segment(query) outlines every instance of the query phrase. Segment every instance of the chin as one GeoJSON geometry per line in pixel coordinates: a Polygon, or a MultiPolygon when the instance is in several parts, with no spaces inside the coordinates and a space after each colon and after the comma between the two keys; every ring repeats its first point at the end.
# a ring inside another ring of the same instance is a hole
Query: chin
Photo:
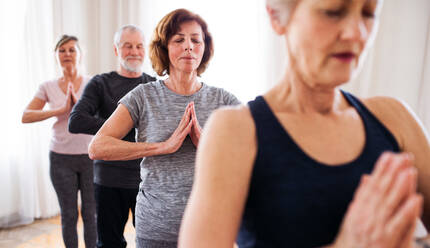
{"type": "Polygon", "coordinates": [[[71,63],[65,63],[67,64],[63,64],[61,67],[65,69],[72,69],[76,68],[76,65],[71,63]]]}
{"type": "Polygon", "coordinates": [[[198,70],[196,69],[198,68],[190,67],[192,66],[188,67],[183,67],[181,70],[186,73],[192,73],[198,70]]]}
{"type": "Polygon", "coordinates": [[[324,87],[335,88],[342,85],[347,83],[351,80],[351,76],[349,74],[347,75],[339,75],[333,74],[326,77],[318,79],[320,80],[315,80],[315,81],[320,83],[317,84],[324,87]],[[337,76],[332,76],[335,75],[337,76]]]}
{"type": "Polygon", "coordinates": [[[142,66],[142,63],[138,62],[129,62],[127,63],[129,67],[138,68],[142,66]]]}
{"type": "Polygon", "coordinates": [[[140,72],[142,67],[142,65],[140,64],[126,64],[125,68],[129,71],[134,72],[140,72]]]}
{"type": "Polygon", "coordinates": [[[355,70],[356,72],[355,68],[351,68],[349,67],[347,68],[339,68],[332,70],[331,70],[325,74],[326,76],[324,81],[329,82],[331,82],[336,85],[341,85],[349,82],[353,77],[355,70]]]}

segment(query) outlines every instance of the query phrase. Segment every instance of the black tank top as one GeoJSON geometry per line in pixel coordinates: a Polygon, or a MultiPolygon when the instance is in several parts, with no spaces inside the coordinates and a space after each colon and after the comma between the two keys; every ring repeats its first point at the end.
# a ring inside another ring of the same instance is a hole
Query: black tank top
{"type": "Polygon", "coordinates": [[[370,174],[377,159],[385,151],[399,152],[399,148],[395,138],[387,129],[357,98],[350,94],[342,91],[343,96],[358,112],[364,124],[366,137],[365,145],[360,155],[354,160],[348,163],[337,166],[329,166],[321,163],[306,155],[279,122],[262,96],[248,103],[255,123],[258,146],[256,158],[253,169],[250,186],[237,242],[240,248],[249,247],[315,247],[329,244],[335,239],[344,215],[363,174],[370,174]]]}

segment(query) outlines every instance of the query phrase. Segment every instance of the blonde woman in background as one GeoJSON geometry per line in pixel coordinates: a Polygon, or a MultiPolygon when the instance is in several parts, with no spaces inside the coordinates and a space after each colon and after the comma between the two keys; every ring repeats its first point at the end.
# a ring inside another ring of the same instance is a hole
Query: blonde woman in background
{"type": "Polygon", "coordinates": [[[356,72],[372,34],[376,30],[382,0],[267,0],[267,9],[273,29],[279,35],[284,36],[288,63],[281,81],[273,88],[245,106],[216,111],[209,119],[197,153],[195,182],[182,224],[179,242],[179,247],[231,247],[236,238],[240,247],[412,247],[416,220],[421,214],[424,199],[423,223],[430,228],[430,146],[423,127],[403,103],[389,97],[358,98],[340,89],[356,72]],[[416,193],[416,185],[421,195],[416,193]]]}
{"type": "Polygon", "coordinates": [[[61,68],[62,76],[56,79],[44,82],[39,88],[35,96],[26,108],[22,117],[22,123],[29,123],[38,122],[52,117],[56,119],[53,127],[53,135],[51,139],[49,156],[50,160],[50,176],[57,195],[61,211],[61,219],[63,240],[66,248],[78,248],[77,226],[78,212],[78,191],[80,191],[82,202],[81,211],[84,227],[84,237],[86,248],[92,248],[96,245],[95,205],[93,183],[93,171],[92,162],[88,156],[88,145],[91,140],[92,135],[72,134],[68,132],[68,118],[73,105],[77,102],[89,78],[80,74],[79,67],[81,56],[81,51],[76,36],[63,35],[55,46],[57,61],[61,68]],[[50,110],[43,110],[46,103],[50,105],[50,110]]]}

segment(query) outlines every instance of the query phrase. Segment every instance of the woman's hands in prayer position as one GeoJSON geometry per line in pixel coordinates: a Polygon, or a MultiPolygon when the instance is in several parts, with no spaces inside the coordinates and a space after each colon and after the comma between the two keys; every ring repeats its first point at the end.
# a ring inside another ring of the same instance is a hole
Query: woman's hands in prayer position
{"type": "Polygon", "coordinates": [[[379,159],[372,174],[363,176],[359,186],[345,216],[339,233],[333,247],[382,247],[386,248],[397,247],[406,248],[413,247],[414,242],[414,233],[417,219],[421,216],[423,197],[416,192],[417,182],[417,172],[413,165],[413,157],[408,154],[402,154],[384,153],[379,159]]]}
{"type": "Polygon", "coordinates": [[[182,117],[180,122],[177,128],[173,133],[168,140],[164,142],[168,153],[173,153],[177,151],[181,146],[188,134],[194,144],[197,148],[202,129],[197,119],[195,111],[194,102],[190,102],[187,106],[182,117]]]}

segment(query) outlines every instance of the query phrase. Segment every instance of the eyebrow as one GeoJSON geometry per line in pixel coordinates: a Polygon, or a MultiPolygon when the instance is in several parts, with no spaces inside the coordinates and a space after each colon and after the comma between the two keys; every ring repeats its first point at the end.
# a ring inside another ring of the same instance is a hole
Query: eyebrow
{"type": "MultiPolygon", "coordinates": [[[[378,3],[378,0],[366,0],[366,2],[377,3],[378,3]]],[[[353,1],[351,0],[341,0],[346,3],[350,3],[353,1]]]]}
{"type": "MultiPolygon", "coordinates": [[[[191,36],[198,36],[201,34],[199,33],[192,33],[191,36]]],[[[181,33],[177,33],[174,35],[185,36],[185,34],[181,33]]]]}
{"type": "Polygon", "coordinates": [[[72,47],[59,47],[59,51],[61,49],[67,50],[68,49],[75,49],[75,46],[70,46],[72,47]]]}
{"type": "MultiPolygon", "coordinates": [[[[125,45],[129,45],[127,44],[133,45],[131,42],[125,42],[121,44],[125,45]]],[[[139,43],[135,46],[142,45],[143,45],[143,43],[139,43]]]]}

